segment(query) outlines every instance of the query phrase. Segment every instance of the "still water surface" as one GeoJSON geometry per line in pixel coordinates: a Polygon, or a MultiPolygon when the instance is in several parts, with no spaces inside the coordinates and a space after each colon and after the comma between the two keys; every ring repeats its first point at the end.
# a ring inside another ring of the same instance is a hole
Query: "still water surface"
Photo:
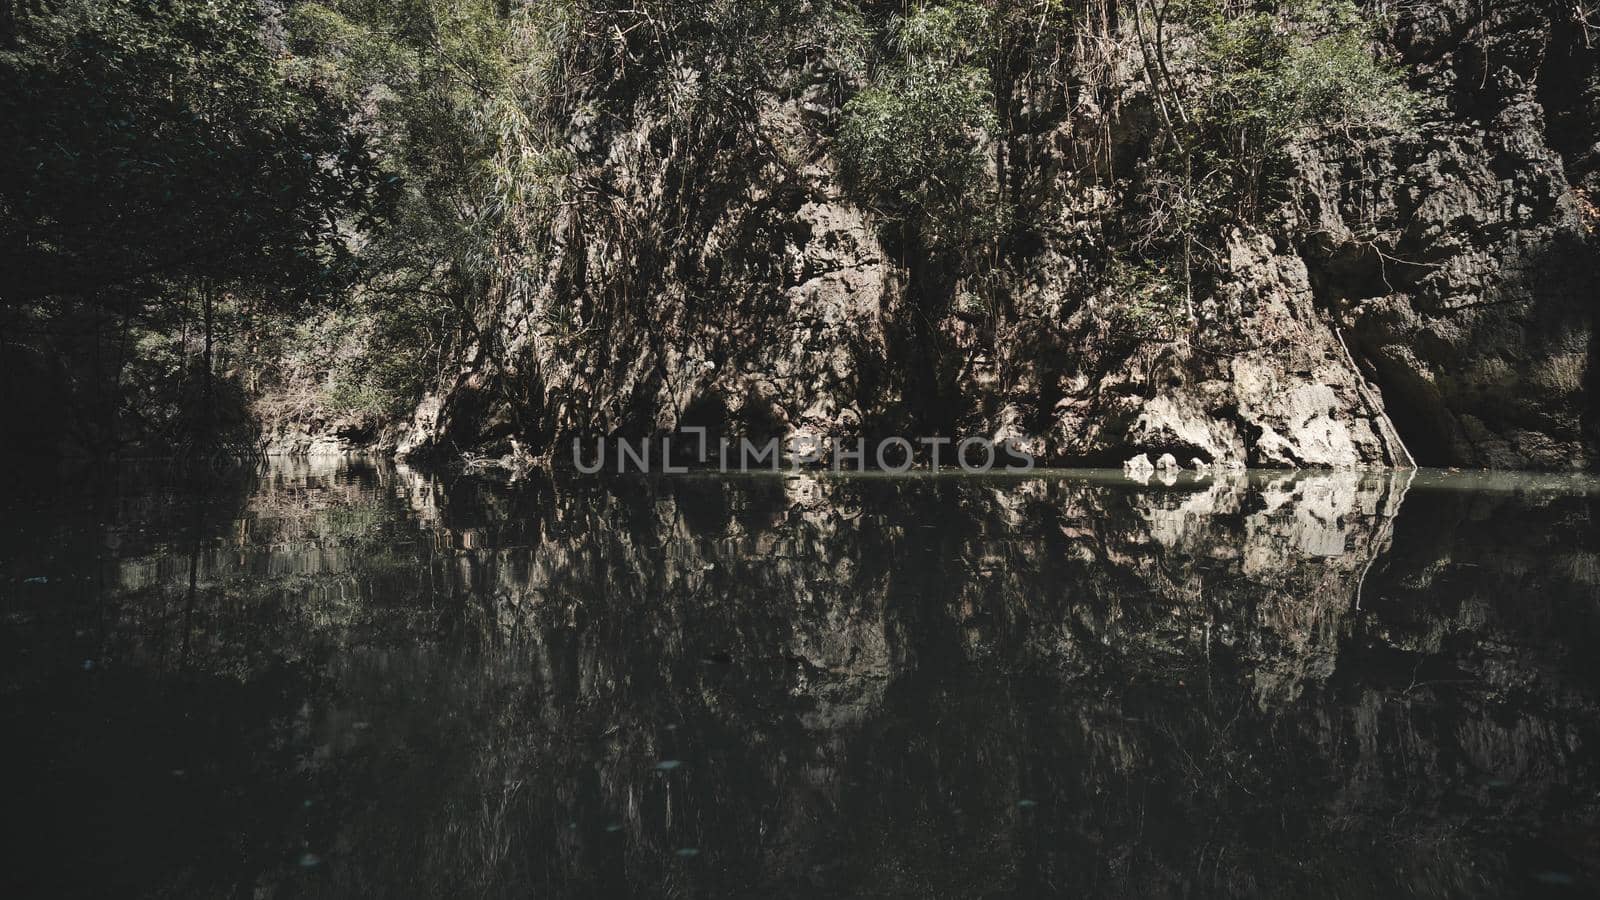
{"type": "Polygon", "coordinates": [[[301,463],[202,478],[153,467],[108,473],[12,472],[0,479],[0,709],[6,827],[0,885],[5,896],[1129,896],[1593,896],[1600,878],[1600,495],[1587,479],[1433,473],[1235,476],[1142,485],[1116,474],[1036,473],[1026,477],[537,477],[516,485],[373,464],[301,463]]]}

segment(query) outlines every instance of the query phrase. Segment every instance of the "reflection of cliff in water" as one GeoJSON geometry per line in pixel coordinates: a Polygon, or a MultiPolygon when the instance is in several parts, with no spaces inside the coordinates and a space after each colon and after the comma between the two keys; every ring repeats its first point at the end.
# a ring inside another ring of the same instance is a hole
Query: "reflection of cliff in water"
{"type": "MultiPolygon", "coordinates": [[[[262,476],[241,509],[214,504],[185,524],[148,522],[155,504],[121,503],[106,526],[35,528],[98,560],[98,583],[68,582],[45,604],[20,594],[7,642],[41,647],[12,674],[19,727],[38,735],[35,764],[55,773],[24,789],[23,808],[61,800],[103,810],[110,868],[134,882],[205,894],[276,887],[301,893],[583,893],[630,888],[656,893],[1073,893],[1171,895],[1218,890],[1269,895],[1494,894],[1537,887],[1580,890],[1597,875],[1596,667],[1587,652],[1600,627],[1594,501],[1582,484],[1520,480],[1462,492],[1401,476],[1343,473],[1134,485],[1119,478],[711,477],[540,480],[516,487],[375,468],[343,475],[305,470],[262,476]],[[147,834],[151,798],[124,795],[155,772],[175,836],[158,841],[147,834]],[[44,658],[104,661],[95,673],[59,670],[44,658]],[[60,722],[65,697],[85,710],[80,721],[60,722]],[[91,785],[68,773],[106,772],[91,785]]],[[[68,841],[71,821],[17,839],[68,841]]]]}

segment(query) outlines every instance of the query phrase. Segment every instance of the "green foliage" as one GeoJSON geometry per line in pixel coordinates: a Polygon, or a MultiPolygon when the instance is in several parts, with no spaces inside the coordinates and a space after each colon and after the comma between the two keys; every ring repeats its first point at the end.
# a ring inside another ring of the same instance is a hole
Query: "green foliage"
{"type": "Polygon", "coordinates": [[[1189,12],[1197,15],[1204,66],[1216,75],[1198,98],[1197,118],[1203,124],[1230,131],[1238,140],[1277,144],[1313,129],[1333,129],[1344,132],[1402,127],[1407,123],[1414,104],[1397,68],[1374,54],[1372,26],[1350,0],[1296,0],[1274,10],[1230,14],[1221,3],[1191,3],[1189,12]]]}
{"type": "Polygon", "coordinates": [[[383,179],[369,135],[351,127],[352,104],[283,66],[283,55],[267,41],[262,6],[253,0],[66,0],[16,6],[0,55],[0,261],[0,330],[7,350],[55,360],[50,371],[30,367],[28,377],[52,381],[67,399],[51,427],[37,430],[46,443],[68,430],[80,448],[107,453],[132,439],[165,453],[189,448],[249,446],[241,389],[225,364],[228,310],[246,307],[294,316],[308,304],[341,297],[360,277],[356,233],[377,233],[395,196],[395,185],[383,179]]]}
{"type": "Polygon", "coordinates": [[[1132,244],[1149,258],[1170,260],[1182,273],[1186,297],[1212,264],[1218,249],[1204,236],[1222,233],[1235,224],[1256,222],[1282,198],[1292,178],[1289,151],[1296,142],[1331,135],[1352,141],[1406,127],[1415,105],[1398,68],[1377,56],[1374,26],[1350,0],[1299,0],[1270,4],[1247,4],[1229,0],[1187,0],[1161,5],[1138,0],[1136,26],[1144,65],[1164,127],[1157,151],[1141,163],[1132,244]],[[1199,66],[1183,79],[1173,78],[1172,34],[1187,34],[1199,66]]]}
{"type": "Polygon", "coordinates": [[[287,22],[297,70],[354,102],[373,107],[387,176],[402,188],[388,229],[363,249],[370,277],[339,314],[318,319],[314,331],[341,351],[301,365],[321,373],[323,402],[338,412],[386,416],[406,409],[439,377],[441,360],[473,339],[490,338],[482,350],[494,352],[492,323],[520,273],[537,271],[553,214],[564,197],[571,164],[552,115],[564,85],[574,10],[563,2],[507,5],[491,0],[413,0],[395,5],[368,0],[330,0],[296,4],[287,22]]]}
{"type": "Polygon", "coordinates": [[[23,16],[15,48],[0,53],[0,156],[8,160],[0,176],[0,268],[16,275],[0,288],[0,300],[18,303],[65,297],[108,303],[110,292],[134,290],[139,302],[159,299],[170,286],[200,280],[243,285],[294,300],[328,294],[353,278],[352,259],[341,224],[371,228],[386,196],[365,137],[346,128],[347,109],[313,86],[285,77],[260,37],[261,16],[254,0],[139,2],[135,0],[57,3],[50,13],[23,16]]]}
{"type": "Polygon", "coordinates": [[[981,58],[989,48],[993,12],[991,8],[971,0],[954,0],[933,5],[923,4],[906,14],[895,16],[891,21],[891,47],[907,59],[944,68],[959,68],[981,58]]]}
{"type": "Polygon", "coordinates": [[[1134,341],[1148,340],[1171,341],[1180,338],[1189,326],[1185,308],[1185,286],[1180,274],[1146,262],[1112,258],[1105,273],[1105,293],[1113,300],[1107,319],[1111,333],[1118,339],[1134,341]]]}
{"type": "Polygon", "coordinates": [[[326,405],[332,412],[381,422],[404,418],[424,391],[440,382],[450,343],[443,337],[449,333],[451,311],[444,306],[418,302],[400,304],[363,302],[349,309],[335,310],[322,319],[307,324],[300,329],[319,345],[338,349],[312,370],[323,374],[326,405]]]}
{"type": "Polygon", "coordinates": [[[889,45],[894,53],[869,84],[846,104],[838,139],[844,174],[856,192],[883,213],[913,226],[927,247],[953,247],[994,234],[1000,224],[1000,211],[986,183],[987,158],[983,147],[998,130],[991,81],[984,54],[991,21],[988,7],[968,0],[923,5],[891,22],[889,45]]]}

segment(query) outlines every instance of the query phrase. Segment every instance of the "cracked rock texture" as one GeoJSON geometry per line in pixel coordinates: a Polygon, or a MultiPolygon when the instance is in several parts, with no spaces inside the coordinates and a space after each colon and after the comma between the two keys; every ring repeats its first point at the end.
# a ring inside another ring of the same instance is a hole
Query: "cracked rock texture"
{"type": "MultiPolygon", "coordinates": [[[[566,139],[577,160],[575,199],[556,217],[554,254],[492,324],[496,339],[426,400],[400,443],[402,453],[445,452],[518,440],[537,454],[564,460],[574,436],[642,438],[693,425],[756,438],[978,435],[1014,441],[1050,464],[1119,464],[1139,454],[1207,466],[1325,467],[1410,464],[1560,469],[1594,467],[1597,455],[1594,314],[1597,280],[1596,196],[1600,196],[1600,45],[1564,5],[1449,2],[1400,9],[1387,38],[1421,101],[1414,129],[1364,142],[1311,137],[1292,148],[1291,198],[1262,227],[1200,237],[1221,256],[1222,276],[1192,299],[1197,323],[1181,341],[1126,341],[1106,325],[1112,296],[1099,265],[1117,247],[1098,222],[1128,200],[1126,182],[1096,161],[1095,142],[1109,135],[1108,160],[1137,161],[1148,149],[1155,116],[1127,32],[1105,89],[1044,96],[1014,85],[1005,101],[1030,113],[988,152],[1042,225],[1007,246],[998,309],[986,305],[939,261],[890,245],[875,217],[843,188],[835,145],[840,101],[822,88],[753,93],[744,116],[671,117],[699,69],[675,69],[593,89],[615,114],[574,120],[566,139]]],[[[796,81],[826,81],[814,60],[796,81]]]]}

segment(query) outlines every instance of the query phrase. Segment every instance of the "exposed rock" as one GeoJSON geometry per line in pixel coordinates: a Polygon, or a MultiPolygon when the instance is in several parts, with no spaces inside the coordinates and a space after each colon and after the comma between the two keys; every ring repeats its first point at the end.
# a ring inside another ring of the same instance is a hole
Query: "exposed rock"
{"type": "Polygon", "coordinates": [[[512,301],[501,322],[505,347],[475,359],[415,420],[402,449],[445,451],[519,434],[546,455],[575,435],[656,433],[695,424],[753,436],[1003,435],[1047,464],[1114,465],[1132,455],[1202,460],[1206,465],[1290,467],[1431,464],[1563,468],[1596,464],[1593,304],[1597,289],[1596,241],[1577,185],[1596,185],[1596,96],[1560,82],[1593,79],[1595,55],[1564,11],[1532,5],[1499,9],[1453,0],[1398,9],[1391,42],[1414,72],[1423,112],[1416,131],[1355,143],[1341,133],[1295,145],[1294,198],[1262,226],[1204,238],[1219,256],[1217,276],[1194,295],[1191,325],[1162,340],[1131,339],[1113,324],[1104,260],[1126,251],[1105,235],[1106,216],[1130,201],[1125,182],[1081,163],[1101,153],[1135,159],[1148,152],[1152,102],[1141,68],[1122,60],[1100,98],[1006,97],[1031,113],[1006,150],[1039,228],[1020,236],[995,278],[1005,302],[989,309],[939,259],[887,244],[880,221],[842,188],[832,147],[838,101],[822,92],[755,97],[744,120],[699,123],[691,140],[653,141],[671,119],[659,92],[631,83],[613,129],[575,126],[571,141],[584,201],[563,210],[555,254],[539,291],[512,301]]]}
{"type": "Polygon", "coordinates": [[[346,457],[382,451],[394,447],[394,429],[348,422],[294,421],[275,424],[262,435],[260,451],[265,456],[311,457],[346,457]]]}
{"type": "Polygon", "coordinates": [[[1147,455],[1140,454],[1129,459],[1123,463],[1123,471],[1130,478],[1146,483],[1156,470],[1147,455]]]}
{"type": "Polygon", "coordinates": [[[1538,4],[1479,5],[1451,0],[1415,9],[1396,30],[1396,44],[1427,97],[1418,133],[1376,143],[1357,159],[1335,145],[1316,148],[1303,158],[1304,198],[1295,229],[1302,234],[1319,302],[1348,324],[1351,345],[1420,463],[1437,465],[1558,468],[1594,466],[1596,457],[1594,297],[1600,289],[1600,264],[1592,221],[1585,221],[1583,184],[1594,185],[1600,161],[1590,148],[1600,115],[1595,49],[1570,11],[1538,4]]]}

